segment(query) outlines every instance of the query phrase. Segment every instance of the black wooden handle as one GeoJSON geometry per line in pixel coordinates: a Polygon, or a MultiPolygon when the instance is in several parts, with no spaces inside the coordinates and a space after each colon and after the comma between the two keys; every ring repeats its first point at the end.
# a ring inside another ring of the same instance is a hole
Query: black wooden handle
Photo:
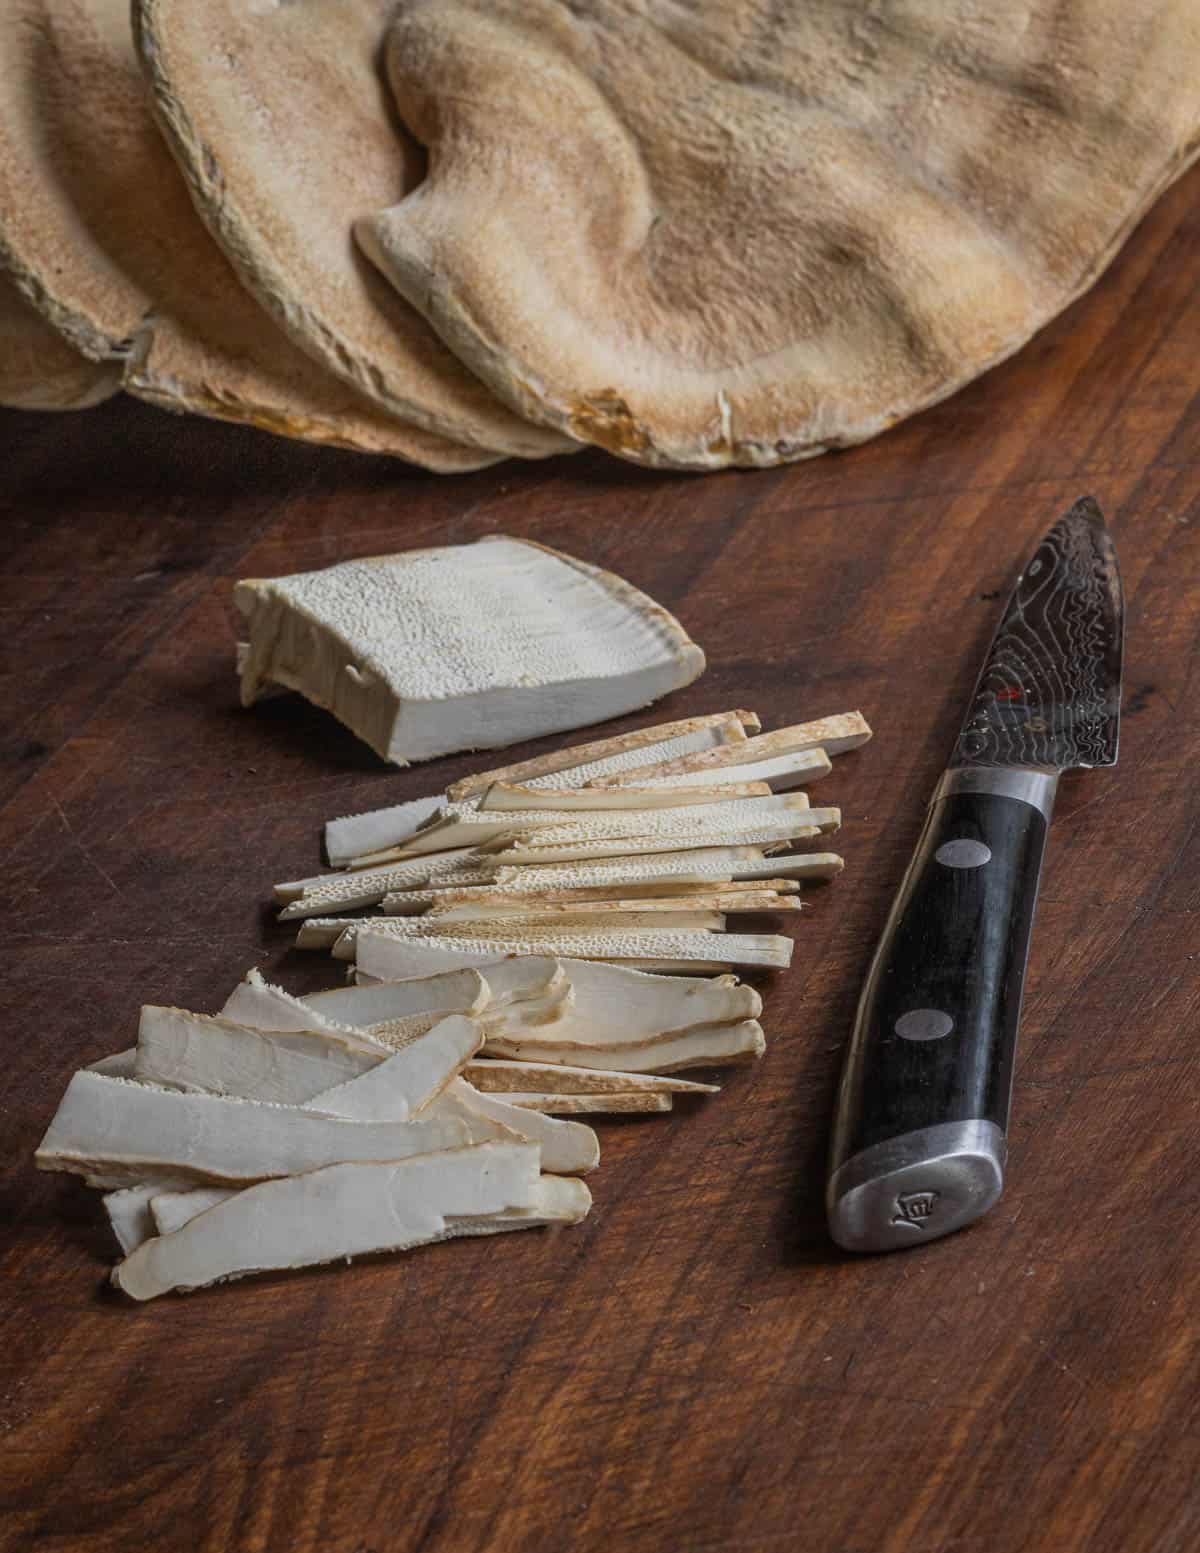
{"type": "Polygon", "coordinates": [[[1000,1193],[1014,1058],[1025,969],[1055,778],[1051,773],[972,773],[935,800],[871,966],[845,1061],[832,1144],[829,1208],[833,1238],[852,1249],[881,1250],[917,1243],[960,1227],[990,1207],[1000,1193]],[[970,790],[991,785],[1001,791],[970,790]]]}

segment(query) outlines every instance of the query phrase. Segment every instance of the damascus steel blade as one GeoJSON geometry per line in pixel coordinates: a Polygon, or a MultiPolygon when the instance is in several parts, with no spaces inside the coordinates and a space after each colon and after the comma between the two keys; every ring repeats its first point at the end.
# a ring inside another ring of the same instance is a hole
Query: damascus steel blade
{"type": "Polygon", "coordinates": [[[1058,770],[1112,764],[1117,758],[1123,643],[1123,596],[1115,549],[1096,501],[1083,497],[1048,531],[1017,583],[981,671],[951,766],[1019,766],[1058,770]]]}

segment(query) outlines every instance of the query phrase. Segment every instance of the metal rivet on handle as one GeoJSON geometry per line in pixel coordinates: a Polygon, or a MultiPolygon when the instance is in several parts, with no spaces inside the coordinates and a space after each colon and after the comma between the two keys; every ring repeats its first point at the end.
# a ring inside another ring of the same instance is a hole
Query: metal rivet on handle
{"type": "Polygon", "coordinates": [[[894,1027],[895,1033],[903,1039],[913,1041],[929,1041],[943,1038],[951,1033],[954,1027],[954,1020],[945,1012],[933,1009],[917,1009],[906,1013],[896,1020],[894,1027]]]}
{"type": "Polygon", "coordinates": [[[985,844],[976,840],[965,838],[958,838],[943,843],[935,853],[935,860],[944,866],[958,869],[979,867],[987,863],[992,857],[991,849],[985,844]]]}

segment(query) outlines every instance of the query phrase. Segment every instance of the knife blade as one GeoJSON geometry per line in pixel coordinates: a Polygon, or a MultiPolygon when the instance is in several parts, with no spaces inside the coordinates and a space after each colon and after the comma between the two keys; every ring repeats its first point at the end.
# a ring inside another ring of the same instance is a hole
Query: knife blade
{"type": "Polygon", "coordinates": [[[844,1062],[834,1124],[826,1202],[831,1235],[846,1250],[882,1251],[915,1246],[966,1226],[991,1208],[1002,1193],[1017,1029],[1042,860],[1059,775],[1065,770],[1113,764],[1117,759],[1123,643],[1123,596],[1115,549],[1096,501],[1085,496],[1049,530],[1019,577],[979,675],[950,763],[936,788],[923,829],[868,972],[844,1062]]]}

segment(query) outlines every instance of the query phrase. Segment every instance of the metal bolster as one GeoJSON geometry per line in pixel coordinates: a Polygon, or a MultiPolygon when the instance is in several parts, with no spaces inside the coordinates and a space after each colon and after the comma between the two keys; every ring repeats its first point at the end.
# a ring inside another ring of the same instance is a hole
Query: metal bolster
{"type": "Polygon", "coordinates": [[[951,768],[944,773],[930,803],[935,803],[954,794],[969,793],[987,793],[1014,798],[1037,808],[1049,822],[1052,814],[1059,774],[1057,770],[1011,767],[964,766],[951,768]]]}

